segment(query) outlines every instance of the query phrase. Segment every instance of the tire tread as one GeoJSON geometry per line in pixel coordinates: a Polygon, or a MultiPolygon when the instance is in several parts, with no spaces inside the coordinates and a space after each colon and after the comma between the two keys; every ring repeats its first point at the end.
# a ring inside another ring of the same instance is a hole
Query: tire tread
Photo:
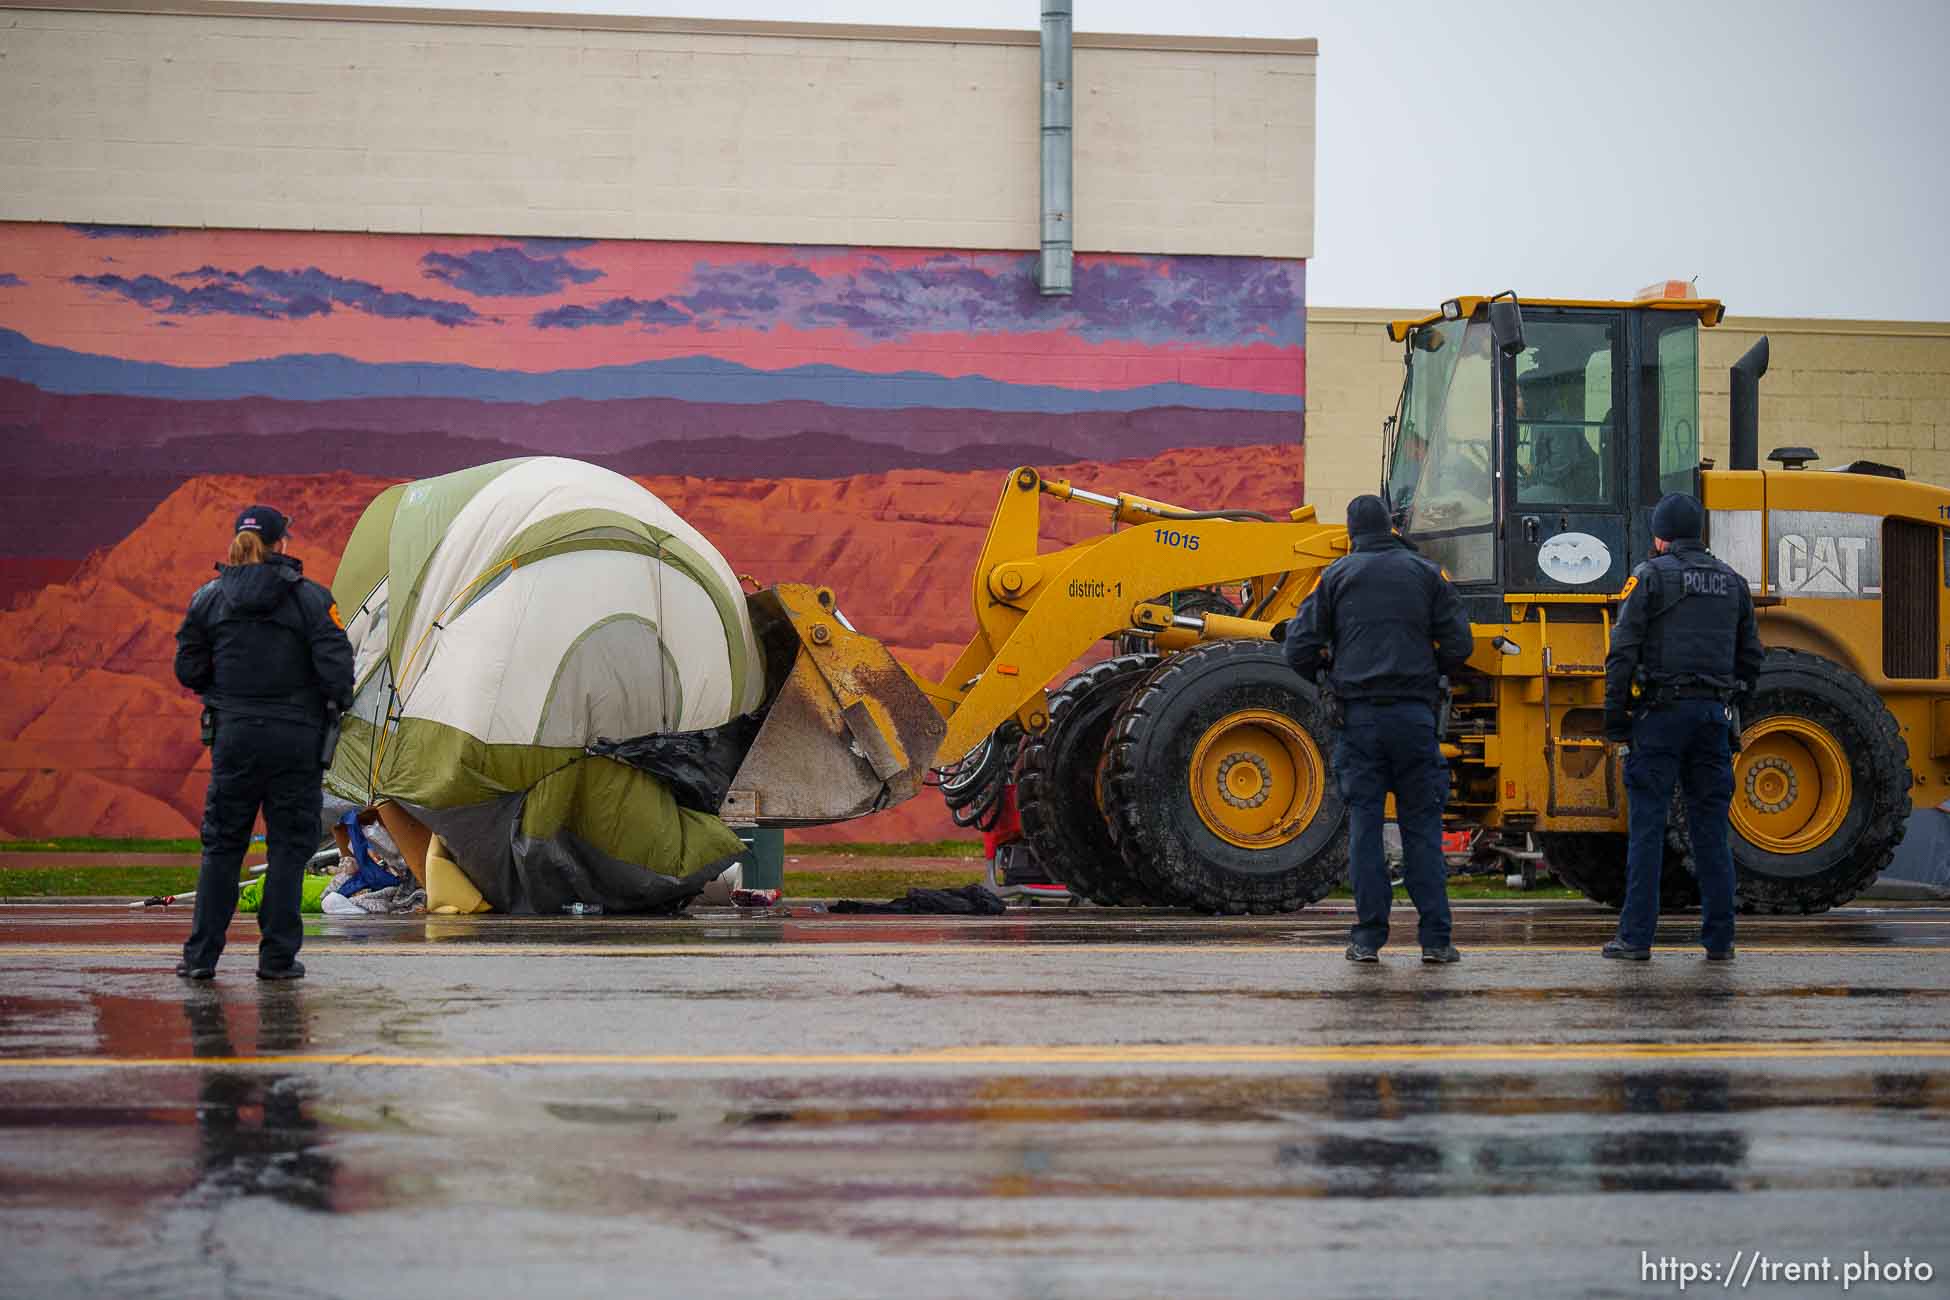
{"type": "MultiPolygon", "coordinates": [[[[1271,914],[1297,911],[1325,897],[1346,876],[1347,840],[1344,826],[1302,871],[1289,872],[1271,894],[1264,887],[1248,889],[1218,873],[1173,860],[1172,846],[1160,843],[1145,814],[1154,803],[1140,767],[1142,743],[1172,697],[1194,678],[1238,659],[1266,660],[1266,643],[1240,640],[1205,642],[1165,658],[1127,699],[1110,731],[1106,809],[1111,837],[1130,872],[1155,894],[1175,904],[1214,914],[1271,914]]],[[[1291,683],[1303,694],[1311,694],[1311,687],[1295,676],[1291,683]]]]}
{"type": "Polygon", "coordinates": [[[1065,840],[1052,786],[1058,779],[1055,740],[1063,721],[1084,697],[1123,676],[1142,677],[1160,662],[1155,652],[1117,656],[1087,668],[1064,683],[1048,697],[1049,724],[1041,733],[1025,736],[1018,759],[1016,774],[1018,807],[1024,834],[1043,869],[1073,893],[1103,907],[1138,906],[1153,902],[1151,894],[1128,868],[1120,855],[1103,862],[1084,862],[1065,840]]]}
{"type": "MultiPolygon", "coordinates": [[[[1833,693],[1832,707],[1845,716],[1854,718],[1870,732],[1864,756],[1871,767],[1869,788],[1865,793],[1861,779],[1854,780],[1856,800],[1869,799],[1864,822],[1839,866],[1809,877],[1772,878],[1741,866],[1743,838],[1733,834],[1738,906],[1742,912],[1758,914],[1806,914],[1826,911],[1850,901],[1888,866],[1906,833],[1911,809],[1909,751],[1899,724],[1878,693],[1852,671],[1826,657],[1779,647],[1767,650],[1756,694],[1784,688],[1817,695],[1833,693]]],[[[1847,738],[1836,736],[1847,750],[1847,738]]]]}

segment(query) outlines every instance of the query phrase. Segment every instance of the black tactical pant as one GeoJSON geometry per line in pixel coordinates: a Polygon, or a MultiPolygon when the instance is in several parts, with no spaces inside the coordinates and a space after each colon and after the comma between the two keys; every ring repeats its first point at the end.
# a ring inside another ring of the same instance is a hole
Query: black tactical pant
{"type": "Polygon", "coordinates": [[[1434,708],[1426,702],[1404,701],[1380,704],[1354,699],[1344,706],[1345,719],[1336,750],[1337,775],[1349,812],[1349,874],[1355,898],[1356,920],[1350,941],[1379,951],[1388,940],[1393,896],[1383,852],[1382,831],[1387,796],[1393,793],[1403,848],[1402,878],[1419,915],[1418,938],[1423,948],[1442,948],[1452,941],[1452,916],[1446,891],[1447,870],[1442,854],[1442,817],[1449,790],[1449,774],[1436,736],[1434,708]]]}
{"type": "Polygon", "coordinates": [[[1701,942],[1709,952],[1732,949],[1735,929],[1736,877],[1728,838],[1733,782],[1726,705],[1714,699],[1681,699],[1643,713],[1634,721],[1630,752],[1624,763],[1629,819],[1627,888],[1618,926],[1618,941],[1633,947],[1652,947],[1657,927],[1668,818],[1675,781],[1683,793],[1702,908],[1701,942]]]}
{"type": "Polygon", "coordinates": [[[184,962],[193,967],[216,967],[240,894],[239,872],[260,807],[265,817],[269,862],[258,917],[260,936],[258,969],[269,971],[287,967],[296,959],[302,940],[300,909],[303,870],[320,840],[322,805],[319,727],[285,720],[227,714],[218,718],[212,754],[212,773],[201,832],[202,856],[191,934],[184,948],[184,962]]]}

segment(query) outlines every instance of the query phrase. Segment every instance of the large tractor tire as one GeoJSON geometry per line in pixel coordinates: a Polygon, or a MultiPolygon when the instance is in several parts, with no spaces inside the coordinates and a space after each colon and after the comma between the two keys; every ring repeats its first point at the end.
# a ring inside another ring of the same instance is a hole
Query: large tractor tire
{"type": "Polygon", "coordinates": [[[1735,757],[1731,841],[1740,910],[1757,913],[1814,913],[1848,902],[1886,868],[1905,833],[1911,811],[1908,749],[1898,724],[1877,693],[1851,671],[1819,656],[1779,648],[1767,651],[1759,681],[1743,712],[1743,750],[1735,757]]]}
{"type": "MultiPolygon", "coordinates": [[[[1626,892],[1628,839],[1625,835],[1605,833],[1540,833],[1537,838],[1546,864],[1561,883],[1580,892],[1593,901],[1615,909],[1623,906],[1626,892]]],[[[1662,866],[1660,889],[1660,912],[1673,913],[1696,909],[1701,902],[1696,879],[1689,868],[1681,839],[1669,833],[1662,866]]],[[[1684,809],[1676,803],[1669,815],[1669,828],[1683,824],[1684,809]]]]}
{"type": "Polygon", "coordinates": [[[1347,867],[1346,809],[1332,769],[1331,742],[1315,689],[1287,669],[1278,646],[1269,642],[1237,640],[1203,643],[1167,658],[1132,692],[1112,726],[1105,780],[1109,831],[1126,864],[1159,896],[1200,910],[1229,914],[1295,911],[1323,897],[1345,878],[1347,867]]]}
{"type": "Polygon", "coordinates": [[[1154,652],[1116,657],[1089,668],[1050,693],[1047,729],[1024,740],[1017,770],[1017,795],[1024,835],[1047,873],[1075,894],[1103,906],[1139,906],[1152,900],[1112,843],[1099,799],[1099,771],[1112,721],[1129,694],[1160,661],[1154,652]]]}

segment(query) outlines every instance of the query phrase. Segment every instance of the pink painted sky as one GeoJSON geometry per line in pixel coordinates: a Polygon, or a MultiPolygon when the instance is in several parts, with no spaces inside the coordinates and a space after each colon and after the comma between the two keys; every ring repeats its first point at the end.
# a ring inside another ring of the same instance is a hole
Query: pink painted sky
{"type": "Polygon", "coordinates": [[[952,375],[980,374],[1008,382],[1109,389],[1175,382],[1298,396],[1304,391],[1302,262],[1207,258],[1083,257],[1076,303],[1011,296],[1001,287],[1020,286],[1023,255],[624,241],[555,246],[504,239],[350,234],[184,230],[153,238],[91,237],[59,224],[0,223],[0,324],[45,345],[136,360],[200,367],[296,353],[336,353],[367,361],[439,362],[536,372],[708,354],[767,370],[820,362],[878,374],[909,369],[952,375]],[[289,278],[316,268],[323,278],[465,307],[479,322],[451,327],[426,318],[394,319],[336,301],[329,313],[273,318],[201,310],[161,311],[108,288],[73,283],[72,277],[155,277],[169,286],[192,287],[212,279],[187,276],[207,266],[237,278],[259,267],[289,278]],[[429,253],[459,260],[508,248],[523,258],[602,276],[537,295],[474,292],[428,275],[429,253]],[[698,303],[715,278],[755,292],[776,281],[782,299],[774,310],[697,314],[715,325],[654,321],[543,328],[532,317],[556,310],[665,312],[664,301],[698,303]],[[883,315],[875,327],[837,323],[857,300],[883,315]]]}

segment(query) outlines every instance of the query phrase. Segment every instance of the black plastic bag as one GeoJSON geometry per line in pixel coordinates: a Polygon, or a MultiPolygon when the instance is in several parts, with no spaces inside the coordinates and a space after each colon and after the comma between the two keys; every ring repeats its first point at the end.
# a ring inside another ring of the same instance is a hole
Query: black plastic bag
{"type": "Polygon", "coordinates": [[[541,839],[524,834],[520,827],[528,792],[521,791],[479,804],[439,810],[404,804],[409,812],[443,839],[455,863],[495,912],[519,915],[555,915],[570,903],[598,904],[604,912],[618,914],[670,914],[681,910],[738,858],[736,854],[680,877],[611,857],[566,829],[541,839]]]}
{"type": "Polygon", "coordinates": [[[720,727],[697,731],[654,734],[623,740],[599,739],[584,748],[588,755],[611,758],[663,780],[680,806],[714,815],[718,813],[735,776],[750,749],[763,720],[758,714],[737,717],[720,727]]]}

